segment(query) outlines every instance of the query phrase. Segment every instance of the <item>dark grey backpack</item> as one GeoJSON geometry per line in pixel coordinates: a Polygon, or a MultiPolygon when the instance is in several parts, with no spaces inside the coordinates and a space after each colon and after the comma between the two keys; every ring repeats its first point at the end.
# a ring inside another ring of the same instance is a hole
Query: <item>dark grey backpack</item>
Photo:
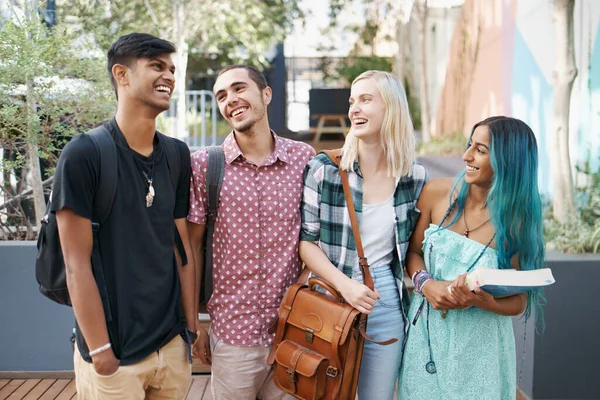
{"type": "MultiPolygon", "coordinates": [[[[117,187],[118,166],[117,149],[116,144],[112,136],[103,125],[86,133],[93,141],[96,147],[99,158],[100,171],[99,176],[99,186],[94,198],[92,228],[94,233],[92,254],[91,259],[93,272],[98,286],[103,303],[106,307],[107,319],[111,319],[107,290],[101,265],[96,232],[100,229],[109,216],[113,205],[117,187]]],[[[43,295],[60,304],[71,306],[71,302],[66,281],[66,272],[55,214],[51,211],[52,195],[47,205],[46,214],[42,221],[37,243],[36,270],[36,277],[40,291],[43,295]]],[[[181,167],[180,153],[175,144],[174,140],[157,132],[162,147],[166,154],[173,184],[176,189],[181,167]]]]}
{"type": "Polygon", "coordinates": [[[204,254],[205,252],[202,283],[200,297],[201,309],[207,304],[212,294],[213,283],[212,278],[212,269],[213,258],[212,249],[214,226],[217,214],[219,199],[221,189],[224,175],[225,161],[223,148],[220,146],[212,146],[207,147],[208,155],[208,166],[206,176],[206,181],[208,205],[208,212],[206,224],[206,230],[204,238],[204,254]]]}

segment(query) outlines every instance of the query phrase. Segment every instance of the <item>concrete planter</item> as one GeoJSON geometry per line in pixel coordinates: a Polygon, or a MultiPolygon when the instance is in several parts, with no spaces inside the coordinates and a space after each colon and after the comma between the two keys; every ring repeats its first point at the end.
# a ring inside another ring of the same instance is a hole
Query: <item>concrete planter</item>
{"type": "Polygon", "coordinates": [[[73,365],[70,338],[74,323],[72,308],[54,303],[40,294],[35,276],[35,258],[37,250],[35,242],[25,241],[0,241],[0,326],[0,376],[7,371],[15,372],[24,371],[30,372],[41,371],[73,371],[73,365]]]}
{"type": "Polygon", "coordinates": [[[597,364],[600,359],[600,347],[598,331],[600,333],[600,302],[598,285],[600,281],[600,254],[586,254],[580,255],[549,252],[547,256],[547,265],[552,271],[557,283],[544,290],[547,303],[544,307],[545,331],[535,334],[532,317],[525,327],[523,319],[513,318],[517,351],[517,371],[521,371],[521,359],[525,350],[525,360],[519,386],[530,399],[600,399],[600,381],[597,364]],[[523,342],[523,333],[526,329],[526,338],[523,342]]]}
{"type": "MultiPolygon", "coordinates": [[[[600,357],[600,347],[598,336],[600,329],[600,306],[598,285],[600,281],[600,255],[572,255],[557,253],[548,253],[547,264],[552,270],[557,283],[546,289],[547,303],[543,310],[547,329],[542,333],[535,335],[532,318],[524,327],[523,320],[514,319],[517,354],[517,371],[521,371],[520,364],[522,355],[525,350],[525,360],[519,386],[530,399],[600,399],[600,381],[596,364],[600,357]],[[523,331],[527,329],[527,342],[523,343],[523,331]]],[[[0,242],[0,362],[0,378],[10,372],[72,371],[72,348],[69,340],[74,324],[72,309],[52,302],[40,294],[35,277],[36,242],[0,242]]]]}

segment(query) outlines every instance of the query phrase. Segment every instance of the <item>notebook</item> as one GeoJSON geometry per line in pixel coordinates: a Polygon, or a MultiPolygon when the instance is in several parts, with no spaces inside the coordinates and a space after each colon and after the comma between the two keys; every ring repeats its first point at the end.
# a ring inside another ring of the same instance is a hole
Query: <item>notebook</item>
{"type": "Polygon", "coordinates": [[[555,282],[551,270],[547,268],[526,271],[513,269],[495,269],[480,267],[468,274],[466,278],[466,284],[469,289],[474,290],[477,286],[496,297],[502,297],[509,296],[529,291],[536,288],[550,285],[555,282]]]}

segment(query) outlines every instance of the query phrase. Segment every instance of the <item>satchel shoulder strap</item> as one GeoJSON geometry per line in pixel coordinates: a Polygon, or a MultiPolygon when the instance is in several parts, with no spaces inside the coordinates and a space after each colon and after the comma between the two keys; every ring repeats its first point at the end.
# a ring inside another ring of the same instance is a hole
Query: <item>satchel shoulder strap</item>
{"type": "Polygon", "coordinates": [[[359,264],[363,279],[363,282],[369,289],[374,290],[374,284],[372,276],[369,269],[368,261],[364,254],[364,249],[363,247],[356,214],[347,172],[340,167],[341,156],[341,149],[323,151],[325,152],[336,166],[338,166],[341,178],[347,206],[351,222],[352,229],[355,242],[359,259],[359,264]]]}

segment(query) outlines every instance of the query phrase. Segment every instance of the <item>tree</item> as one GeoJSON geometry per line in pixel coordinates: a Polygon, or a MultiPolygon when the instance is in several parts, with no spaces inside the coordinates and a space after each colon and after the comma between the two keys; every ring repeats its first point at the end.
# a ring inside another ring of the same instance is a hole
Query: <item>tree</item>
{"type": "Polygon", "coordinates": [[[262,66],[267,64],[265,54],[270,47],[283,40],[291,24],[300,14],[295,0],[251,0],[242,2],[231,0],[212,1],[196,0],[140,0],[136,1],[124,0],[112,0],[104,2],[104,7],[98,7],[94,4],[72,0],[64,0],[62,6],[72,14],[78,17],[85,31],[91,32],[100,39],[98,43],[103,50],[120,35],[134,31],[148,32],[172,41],[178,49],[175,56],[176,72],[176,86],[173,96],[177,103],[177,137],[184,137],[186,128],[185,117],[187,109],[185,95],[188,58],[190,53],[212,58],[225,54],[230,62],[242,62],[262,66]]]}
{"type": "Polygon", "coordinates": [[[574,191],[569,150],[569,119],[572,87],[578,72],[575,63],[573,16],[575,0],[554,0],[554,10],[553,14],[556,30],[556,39],[557,58],[553,78],[553,134],[552,151],[553,201],[553,210],[555,218],[563,224],[574,213],[574,191]]]}
{"type": "Polygon", "coordinates": [[[444,84],[441,92],[436,121],[437,125],[436,133],[440,135],[451,135],[458,132],[465,132],[468,105],[470,100],[474,76],[480,50],[482,33],[484,26],[484,18],[480,10],[482,4],[474,0],[466,0],[461,9],[460,17],[455,26],[452,36],[450,51],[444,84]]]}
{"type": "Polygon", "coordinates": [[[420,48],[419,69],[421,116],[422,141],[426,142],[430,141],[431,137],[430,120],[431,122],[431,109],[429,99],[428,69],[427,50],[427,36],[428,14],[428,0],[416,0],[414,4],[413,14],[419,26],[419,42],[420,48]]]}
{"type": "Polygon", "coordinates": [[[73,45],[73,37],[63,25],[49,29],[39,18],[37,1],[29,0],[21,3],[11,2],[12,20],[4,22],[0,30],[0,146],[3,151],[2,169],[4,202],[0,206],[0,236],[23,237],[15,226],[27,226],[26,238],[31,238],[35,235],[26,215],[26,209],[20,201],[33,196],[33,220],[38,227],[45,210],[44,182],[47,187],[52,180],[43,181],[57,155],[57,151],[64,141],[85,126],[90,126],[106,118],[115,104],[109,98],[110,93],[103,69],[96,59],[82,56],[82,48],[73,45]],[[46,169],[40,165],[40,159],[50,166],[46,169]]]}
{"type": "MultiPolygon", "coordinates": [[[[393,68],[396,74],[406,86],[407,96],[416,79],[412,79],[412,74],[407,71],[406,60],[411,57],[410,30],[408,23],[412,19],[418,24],[419,40],[419,72],[418,76],[419,92],[419,109],[410,106],[411,114],[417,117],[412,119],[415,126],[420,126],[423,133],[423,141],[429,141],[431,137],[431,110],[429,98],[429,89],[427,45],[429,4],[427,0],[360,0],[365,10],[365,23],[359,27],[354,27],[355,32],[359,33],[359,38],[350,55],[364,55],[365,48],[370,48],[373,55],[377,42],[382,39],[390,41],[395,40],[397,46],[393,68]],[[393,21],[393,37],[380,37],[380,27],[384,21],[393,21]]],[[[330,0],[331,10],[330,14],[333,24],[337,24],[337,19],[342,9],[354,5],[355,0],[330,0]]],[[[409,102],[413,102],[413,98],[409,97],[409,102]]]]}

